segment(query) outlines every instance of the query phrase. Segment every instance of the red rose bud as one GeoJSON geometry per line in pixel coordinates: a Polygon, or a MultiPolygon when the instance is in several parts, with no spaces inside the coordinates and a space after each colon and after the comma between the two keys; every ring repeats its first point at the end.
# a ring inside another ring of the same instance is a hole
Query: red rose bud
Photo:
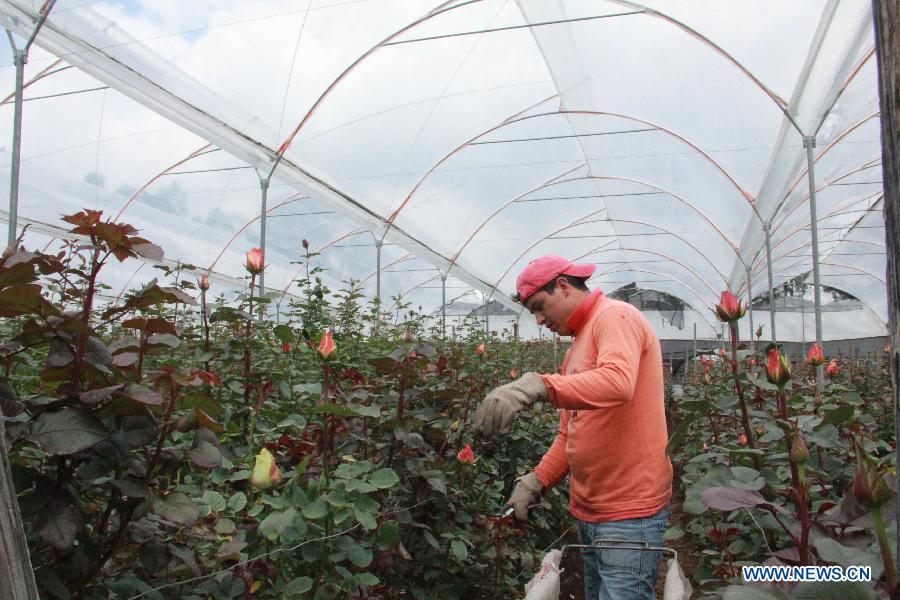
{"type": "Polygon", "coordinates": [[[883,475],[878,471],[874,462],[864,451],[858,441],[854,439],[857,457],[857,470],[853,482],[853,493],[858,503],[868,508],[880,507],[891,498],[891,491],[884,480],[883,475]]]}
{"type": "Polygon", "coordinates": [[[708,442],[703,442],[701,449],[701,450],[705,452],[708,451],[709,447],[707,443],[708,442]]]}
{"type": "Polygon", "coordinates": [[[815,342],[810,349],[807,355],[806,360],[806,364],[814,367],[825,363],[825,357],[819,344],[815,342]]]}
{"type": "Polygon", "coordinates": [[[207,275],[202,275],[199,280],[198,285],[200,290],[206,291],[210,289],[210,283],[207,275]]]}
{"type": "Polygon", "coordinates": [[[291,352],[292,348],[290,343],[288,342],[283,342],[282,345],[282,349],[283,353],[288,354],[291,352]]]}
{"type": "Polygon", "coordinates": [[[333,340],[331,331],[327,330],[323,335],[320,341],[317,351],[320,357],[325,359],[336,350],[336,346],[333,340]]]}
{"type": "Polygon", "coordinates": [[[793,429],[791,432],[791,443],[789,456],[791,461],[798,464],[804,464],[809,458],[809,451],[802,434],[799,429],[793,429]]]}
{"type": "Polygon", "coordinates": [[[480,355],[479,356],[484,354],[486,350],[486,345],[483,343],[477,346],[475,350],[476,355],[480,355]]]}
{"type": "Polygon", "coordinates": [[[301,242],[304,249],[308,249],[309,248],[309,244],[308,240],[304,238],[301,242]]]}
{"type": "Polygon", "coordinates": [[[466,444],[458,453],[457,457],[460,462],[465,463],[475,463],[475,455],[470,445],[471,444],[466,444]]]}
{"type": "Polygon", "coordinates": [[[716,315],[720,321],[728,323],[734,323],[745,315],[746,311],[746,307],[742,305],[741,301],[733,294],[727,290],[721,293],[720,303],[715,306],[715,311],[716,315]]]}
{"type": "Polygon", "coordinates": [[[520,372],[518,368],[512,368],[509,373],[509,377],[512,379],[518,379],[520,372]]]}
{"type": "Polygon", "coordinates": [[[840,368],[837,359],[832,359],[829,363],[825,368],[825,372],[831,379],[839,374],[840,368]]]}
{"type": "Polygon", "coordinates": [[[775,347],[768,351],[766,366],[766,377],[769,382],[782,387],[791,379],[792,372],[791,364],[789,360],[785,355],[781,355],[775,347]]]}
{"type": "Polygon", "coordinates": [[[246,255],[246,262],[245,267],[248,272],[253,275],[259,275],[264,269],[264,252],[259,248],[252,248],[246,255]]]}
{"type": "Polygon", "coordinates": [[[753,367],[757,365],[757,359],[754,357],[749,357],[746,359],[746,363],[748,367],[753,367]]]}
{"type": "Polygon", "coordinates": [[[890,344],[886,344],[884,347],[884,353],[886,353],[888,354],[892,352],[892,345],[890,344]]]}
{"type": "Polygon", "coordinates": [[[725,349],[724,348],[720,348],[718,352],[719,356],[723,359],[727,359],[728,357],[728,355],[725,349]]]}
{"type": "Polygon", "coordinates": [[[281,473],[276,464],[273,456],[269,450],[265,448],[257,455],[251,479],[251,485],[256,488],[261,490],[265,490],[280,482],[282,478],[281,473]]]}
{"type": "Polygon", "coordinates": [[[743,433],[741,433],[738,438],[738,444],[742,446],[747,445],[748,441],[748,440],[747,436],[743,433]]]}

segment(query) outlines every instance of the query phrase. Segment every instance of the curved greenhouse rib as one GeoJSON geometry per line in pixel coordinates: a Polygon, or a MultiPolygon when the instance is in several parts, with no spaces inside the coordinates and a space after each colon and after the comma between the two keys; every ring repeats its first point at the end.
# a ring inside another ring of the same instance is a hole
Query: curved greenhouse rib
{"type": "Polygon", "coordinates": [[[573,111],[562,110],[519,117],[522,113],[532,109],[558,96],[554,95],[508,118],[499,124],[484,131],[455,148],[443,157],[436,163],[420,178],[400,205],[388,218],[388,222],[392,224],[399,214],[408,204],[416,192],[428,177],[440,166],[460,151],[471,145],[480,138],[509,125],[540,117],[573,115],[608,116],[632,121],[643,124],[677,139],[692,148],[725,177],[745,199],[750,204],[755,203],[755,198],[746,190],[714,159],[705,151],[691,141],[670,129],[649,121],[625,114],[600,111],[577,110],[573,111]]]}
{"type": "MultiPolygon", "coordinates": [[[[226,251],[237,238],[241,234],[254,223],[260,219],[259,214],[248,221],[234,233],[227,243],[220,249],[219,253],[213,261],[206,268],[207,272],[212,271],[217,263],[222,257],[226,251]]],[[[265,210],[267,214],[287,204],[300,200],[309,198],[306,196],[301,196],[302,192],[298,192],[281,201],[281,202],[265,210]]]]}
{"type": "MultiPolygon", "coordinates": [[[[841,133],[824,148],[814,156],[813,160],[814,164],[832,149],[847,136],[870,120],[880,116],[880,111],[876,111],[855,123],[841,133]]],[[[804,167],[789,187],[775,209],[775,213],[780,210],[781,206],[785,203],[790,195],[799,184],[807,178],[808,167],[804,167]]]]}
{"type": "MultiPolygon", "coordinates": [[[[507,268],[494,283],[495,287],[499,285],[516,263],[537,246],[553,236],[572,228],[589,223],[583,220],[607,209],[602,208],[579,218],[568,225],[553,232],[541,238],[533,243],[515,258],[507,268]]],[[[726,283],[727,281],[725,275],[714,265],[707,255],[691,243],[685,238],[663,227],[644,222],[622,219],[611,219],[605,218],[596,220],[602,222],[606,221],[636,224],[649,227],[662,231],[677,238],[686,244],[691,248],[713,268],[726,283]]],[[[576,261],[586,256],[595,252],[596,250],[571,260],[576,261]]]]}
{"type": "Polygon", "coordinates": [[[213,149],[213,144],[207,144],[202,147],[192,152],[186,157],[171,165],[149,180],[129,197],[129,198],[123,205],[113,219],[113,221],[118,221],[133,201],[151,185],[167,174],[173,169],[182,165],[197,157],[213,152],[218,151],[218,149],[213,149]]]}
{"type": "MultiPolygon", "coordinates": [[[[66,66],[54,71],[52,69],[56,66],[62,63],[62,59],[58,59],[43,69],[33,77],[23,84],[23,90],[40,80],[51,75],[73,67],[70,66],[66,66]]],[[[15,90],[1,101],[0,105],[5,105],[10,103],[15,97],[15,90]]]]}
{"type": "MultiPolygon", "coordinates": [[[[839,182],[845,178],[868,169],[880,163],[880,154],[879,157],[868,161],[858,168],[852,170],[824,183],[820,186],[816,188],[816,193],[818,193],[826,188],[839,182]]],[[[808,202],[809,198],[808,191],[791,209],[781,215],[779,222],[773,225],[772,232],[777,231],[787,220],[793,213],[808,202]]]]}
{"type": "MultiPolygon", "coordinates": [[[[361,228],[362,227],[357,227],[349,232],[338,237],[320,248],[313,253],[320,254],[330,247],[350,237],[368,231],[361,228]]],[[[303,269],[307,267],[307,264],[302,264],[290,279],[281,291],[282,299],[287,293],[287,291],[290,286],[299,275],[303,269]]]]}
{"type": "Polygon", "coordinates": [[[386,310],[387,313],[394,309],[397,305],[397,301],[403,298],[407,295],[419,288],[441,277],[441,273],[437,275],[433,276],[428,279],[397,295],[395,300],[392,303],[386,310]]]}
{"type": "MultiPolygon", "coordinates": [[[[459,145],[445,155],[426,171],[423,176],[419,179],[398,207],[389,216],[387,220],[389,224],[392,224],[399,214],[406,206],[422,184],[435,170],[461,150],[467,147],[480,138],[505,126],[524,113],[537,107],[559,96],[554,94],[508,117],[495,126],[483,131],[459,145]]],[[[543,114],[554,115],[559,112],[543,113],[543,114]]]]}
{"type": "MultiPolygon", "coordinates": [[[[660,277],[671,281],[683,287],[697,297],[703,305],[711,311],[713,308],[711,303],[706,298],[684,282],[668,274],[642,269],[623,268],[605,272],[604,274],[627,273],[633,272],[646,274],[660,277]]],[[[715,331],[716,327],[707,318],[701,310],[691,309],[695,313],[715,331]]],[[[603,283],[601,280],[599,283],[603,283]]]]}
{"type": "Polygon", "coordinates": [[[458,4],[451,6],[455,0],[446,0],[423,16],[391,34],[377,44],[370,48],[356,59],[339,74],[319,96],[303,117],[300,122],[278,148],[276,153],[278,161],[290,147],[296,137],[325,99],[349,73],[373,53],[398,36],[426,21],[436,16],[482,0],[466,0],[458,4]]]}
{"type": "MultiPolygon", "coordinates": [[[[830,266],[842,268],[858,272],[860,274],[876,280],[883,285],[886,285],[886,280],[882,277],[860,268],[853,266],[840,263],[828,262],[820,262],[820,264],[830,266]]],[[[789,269],[803,266],[803,262],[799,262],[775,271],[775,273],[780,273],[789,269]]],[[[829,274],[825,274],[824,277],[841,277],[841,275],[829,274]]]]}
{"type": "MultiPolygon", "coordinates": [[[[861,203],[868,202],[874,198],[873,206],[878,201],[878,197],[883,195],[883,191],[880,190],[864,197],[855,199],[849,202],[835,207],[829,212],[817,219],[817,223],[823,222],[825,219],[832,218],[846,209],[861,203]]],[[[805,223],[798,226],[772,244],[772,250],[777,248],[799,232],[804,231],[808,224],[805,223]]]]}
{"type": "MultiPolygon", "coordinates": [[[[559,184],[582,180],[603,180],[626,181],[646,186],[668,195],[687,207],[709,225],[732,249],[736,252],[737,248],[735,244],[702,212],[685,199],[670,191],[650,183],[634,179],[622,177],[589,175],[565,180],[560,182],[544,184],[525,193],[505,203],[495,211],[484,221],[478,227],[466,240],[451,258],[451,266],[457,263],[461,254],[473,239],[489,221],[506,208],[520,199],[536,191],[559,184]]],[[[563,177],[565,173],[555,178],[563,177]]],[[[735,253],[740,261],[740,256],[735,253]]]]}
{"type": "MultiPolygon", "coordinates": [[[[389,267],[398,264],[402,262],[406,262],[410,260],[414,260],[419,258],[411,253],[407,253],[407,254],[393,261],[382,266],[382,273],[389,267]]],[[[377,274],[377,271],[373,271],[359,280],[359,285],[363,284],[377,274]]]]}
{"type": "Polygon", "coordinates": [[[787,108],[788,103],[776,94],[764,84],[748,69],[730,54],[710,39],[686,24],[666,14],[639,3],[626,0],[610,0],[614,3],[640,10],[650,16],[658,18],[672,24],[711,48],[715,52],[723,57],[745,75],[783,111],[787,108]]]}
{"type": "MultiPolygon", "coordinates": [[[[671,256],[664,253],[638,248],[620,246],[620,247],[606,249],[594,252],[592,254],[604,252],[618,252],[616,251],[646,253],[663,258],[666,262],[675,263],[689,272],[715,296],[721,292],[714,288],[698,273],[688,265],[671,256]]],[[[632,263],[625,261],[623,266],[627,267],[632,263]]]]}

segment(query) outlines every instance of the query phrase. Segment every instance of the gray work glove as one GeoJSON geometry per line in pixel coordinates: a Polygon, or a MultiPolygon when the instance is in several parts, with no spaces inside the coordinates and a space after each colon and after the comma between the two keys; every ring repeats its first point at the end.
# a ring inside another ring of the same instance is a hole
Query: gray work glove
{"type": "Polygon", "coordinates": [[[518,479],[516,485],[510,498],[506,504],[514,508],[515,518],[520,521],[528,521],[528,507],[536,500],[543,488],[542,484],[535,472],[532,471],[518,479]]]}
{"type": "Polygon", "coordinates": [[[475,427],[485,435],[490,437],[499,434],[509,433],[517,413],[523,408],[532,404],[536,401],[547,401],[548,393],[542,377],[538,374],[533,372],[527,372],[517,380],[496,388],[487,395],[477,410],[475,418],[475,427]]]}

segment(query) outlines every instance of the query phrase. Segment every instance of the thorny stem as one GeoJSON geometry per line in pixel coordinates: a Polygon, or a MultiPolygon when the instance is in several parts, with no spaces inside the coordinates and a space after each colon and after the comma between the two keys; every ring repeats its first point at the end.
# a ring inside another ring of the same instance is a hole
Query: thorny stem
{"type": "MultiPolygon", "coordinates": [[[[797,544],[801,566],[810,564],[809,559],[809,536],[810,524],[807,488],[800,475],[798,464],[789,457],[793,493],[798,517],[800,521],[801,529],[800,539],[797,544]]],[[[786,395],[784,387],[779,387],[777,397],[782,419],[787,422],[789,418],[786,395]]],[[[788,449],[790,452],[790,441],[788,441],[788,449]]]]}
{"type": "Polygon", "coordinates": [[[875,530],[883,560],[889,593],[893,595],[897,594],[897,584],[896,575],[894,569],[894,562],[891,553],[881,512],[881,507],[877,506],[872,509],[872,517],[875,530]]]}
{"type": "MultiPolygon", "coordinates": [[[[744,396],[744,389],[740,381],[737,355],[738,337],[739,336],[737,323],[730,323],[731,351],[731,367],[734,380],[735,389],[739,402],[741,413],[741,420],[745,435],[746,435],[748,448],[755,449],[755,443],[752,430],[750,424],[746,400],[744,396]]],[[[761,470],[762,465],[760,458],[757,454],[752,454],[752,460],[757,471],[761,470]]]]}

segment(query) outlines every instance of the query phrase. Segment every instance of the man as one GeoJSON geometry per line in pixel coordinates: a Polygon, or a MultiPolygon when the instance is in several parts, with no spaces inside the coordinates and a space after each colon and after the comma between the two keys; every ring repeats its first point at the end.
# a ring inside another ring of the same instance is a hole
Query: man
{"type": "Polygon", "coordinates": [[[528,506],[542,493],[570,474],[570,511],[578,524],[581,543],[616,547],[582,551],[585,575],[585,598],[621,600],[653,598],[661,553],[636,550],[635,545],[661,546],[667,522],[673,470],[664,450],[667,443],[661,349],[654,331],[641,312],[629,304],[605,297],[600,290],[590,292],[584,283],[597,267],[592,264],[574,264],[560,256],[546,255],[531,262],[516,279],[516,298],[535,316],[537,323],[560,335],[575,336],[562,365],[562,374],[525,373],[520,379],[489,392],[476,413],[476,427],[489,436],[509,432],[518,411],[536,401],[548,401],[561,410],[558,435],[535,469],[519,479],[509,502],[519,520],[527,519],[528,506]],[[610,543],[606,540],[623,540],[629,544],[610,543]]]}

